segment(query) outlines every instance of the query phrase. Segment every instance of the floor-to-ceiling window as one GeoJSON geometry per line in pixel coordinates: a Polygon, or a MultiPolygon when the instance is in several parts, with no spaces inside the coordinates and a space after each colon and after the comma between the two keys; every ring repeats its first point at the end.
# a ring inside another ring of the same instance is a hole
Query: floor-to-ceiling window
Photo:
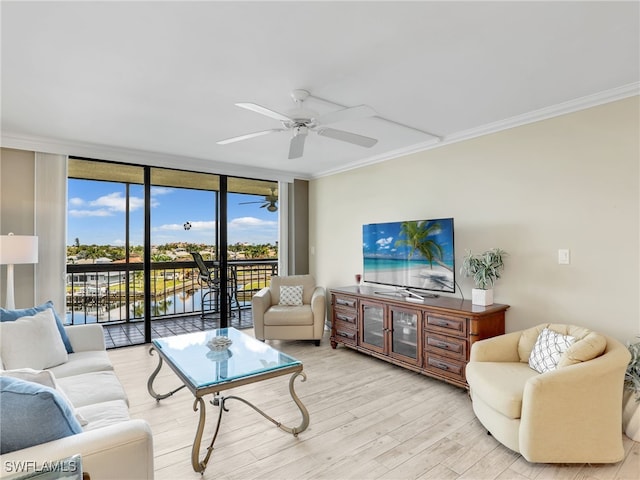
{"type": "Polygon", "coordinates": [[[278,182],[239,178],[153,167],[132,166],[71,157],[68,170],[68,236],[67,315],[71,323],[101,322],[105,323],[145,321],[138,337],[140,342],[150,340],[150,320],[165,317],[204,315],[213,310],[218,316],[220,326],[226,326],[229,319],[249,315],[250,299],[254,292],[266,285],[270,276],[277,272],[278,244],[278,182]],[[199,253],[210,269],[219,268],[221,292],[226,292],[215,304],[202,305],[207,286],[200,280],[191,252],[199,253]]]}
{"type": "Polygon", "coordinates": [[[67,321],[74,324],[116,321],[126,321],[135,318],[135,303],[144,296],[145,273],[142,268],[145,208],[143,167],[90,161],[81,159],[70,159],[68,163],[67,240],[67,321]]]}
{"type": "Polygon", "coordinates": [[[211,268],[219,255],[219,235],[217,221],[220,192],[220,177],[216,175],[153,167],[150,172],[151,176],[150,240],[151,244],[151,277],[153,297],[151,307],[153,317],[188,314],[202,310],[202,298],[205,292],[194,271],[180,266],[186,262],[193,262],[192,252],[198,252],[211,268]]]}

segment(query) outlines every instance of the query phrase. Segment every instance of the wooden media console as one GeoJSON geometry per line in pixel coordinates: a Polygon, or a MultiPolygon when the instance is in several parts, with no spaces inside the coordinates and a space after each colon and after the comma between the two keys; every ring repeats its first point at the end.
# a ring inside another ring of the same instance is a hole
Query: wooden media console
{"type": "Polygon", "coordinates": [[[451,297],[444,297],[409,300],[400,293],[374,286],[350,286],[331,289],[331,344],[334,349],[340,344],[381,359],[464,388],[468,388],[465,375],[465,367],[468,362],[471,346],[475,341],[503,334],[505,330],[505,313],[509,305],[495,304],[486,307],[474,305],[469,301],[451,297]]]}

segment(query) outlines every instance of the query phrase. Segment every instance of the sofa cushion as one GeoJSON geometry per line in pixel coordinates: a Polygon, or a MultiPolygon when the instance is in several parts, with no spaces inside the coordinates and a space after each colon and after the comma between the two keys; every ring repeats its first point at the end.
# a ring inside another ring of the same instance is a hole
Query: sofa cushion
{"type": "Polygon", "coordinates": [[[479,396],[486,404],[490,405],[501,414],[509,418],[516,419],[520,418],[522,407],[523,392],[528,379],[540,375],[526,364],[519,362],[470,362],[467,366],[465,371],[468,384],[473,391],[473,396],[479,396]]]}
{"type": "Polygon", "coordinates": [[[56,389],[55,379],[54,375],[48,370],[38,370],[30,368],[20,368],[22,369],[4,370],[0,370],[0,376],[6,377],[17,378],[26,381],[35,383],[52,388],[56,389]]]}
{"type": "Polygon", "coordinates": [[[303,304],[302,299],[303,287],[300,285],[292,286],[280,285],[280,299],[279,304],[282,305],[294,306],[298,306],[303,304]]]}
{"type": "Polygon", "coordinates": [[[0,353],[5,369],[32,368],[40,370],[64,363],[68,360],[68,354],[56,326],[55,318],[51,309],[46,309],[31,316],[24,316],[15,321],[5,322],[0,323],[0,353]]]}
{"type": "Polygon", "coordinates": [[[125,392],[114,372],[91,372],[57,379],[57,382],[64,391],[74,407],[78,408],[93,404],[116,400],[124,400],[128,406],[128,400],[125,392]]]}
{"type": "Polygon", "coordinates": [[[529,366],[533,369],[540,373],[551,371],[556,369],[563,353],[567,351],[570,346],[575,342],[575,338],[569,335],[563,335],[545,327],[539,335],[533,348],[529,360],[529,366]]]}
{"type": "Polygon", "coordinates": [[[607,341],[604,336],[595,332],[591,332],[583,338],[572,344],[562,355],[558,363],[558,368],[564,367],[590,360],[603,354],[607,345],[607,341]]]}
{"type": "Polygon", "coordinates": [[[124,400],[111,400],[113,401],[102,402],[80,407],[76,411],[89,421],[83,428],[84,431],[93,430],[129,420],[130,419],[127,405],[124,400]]]}
{"type": "Polygon", "coordinates": [[[62,438],[82,432],[82,428],[76,419],[71,408],[57,391],[49,387],[11,377],[0,377],[0,402],[3,406],[0,410],[0,421],[2,428],[0,435],[0,453],[4,454],[10,452],[62,438]]]}
{"type": "Polygon", "coordinates": [[[264,313],[264,326],[285,326],[292,325],[296,326],[303,325],[313,325],[313,313],[310,305],[292,306],[273,305],[264,313]]]}
{"type": "Polygon", "coordinates": [[[0,322],[13,321],[25,316],[32,316],[47,309],[51,309],[54,315],[58,331],[65,346],[67,353],[74,353],[69,339],[62,322],[55,309],[52,301],[48,301],[43,304],[32,308],[8,310],[0,307],[0,322]]]}
{"type": "Polygon", "coordinates": [[[69,354],[67,362],[49,369],[55,374],[57,379],[59,379],[70,376],[93,372],[106,371],[113,371],[113,366],[106,351],[103,350],[99,351],[86,351],[69,354]]]}

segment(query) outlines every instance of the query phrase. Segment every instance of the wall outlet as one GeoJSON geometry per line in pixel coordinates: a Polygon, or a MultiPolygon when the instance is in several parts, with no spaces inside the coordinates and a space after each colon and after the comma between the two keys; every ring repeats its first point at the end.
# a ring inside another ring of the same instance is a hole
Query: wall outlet
{"type": "Polygon", "coordinates": [[[559,249],[558,252],[558,264],[561,264],[566,265],[570,264],[570,250],[568,249],[559,249]]]}

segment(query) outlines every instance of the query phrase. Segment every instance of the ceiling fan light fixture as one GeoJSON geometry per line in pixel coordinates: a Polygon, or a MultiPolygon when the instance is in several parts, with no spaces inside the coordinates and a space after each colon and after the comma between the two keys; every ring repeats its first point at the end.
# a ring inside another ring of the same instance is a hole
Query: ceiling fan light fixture
{"type": "Polygon", "coordinates": [[[307,135],[309,130],[307,126],[305,125],[299,125],[295,127],[293,131],[295,137],[302,135],[306,136],[307,135]]]}
{"type": "Polygon", "coordinates": [[[276,188],[271,188],[270,191],[271,191],[269,195],[265,195],[263,201],[258,201],[240,202],[239,205],[252,204],[262,203],[261,204],[260,208],[266,208],[270,212],[276,212],[278,209],[277,205],[278,197],[276,192],[276,188]]]}
{"type": "Polygon", "coordinates": [[[325,127],[325,125],[349,120],[353,120],[376,115],[376,110],[366,105],[360,105],[353,107],[348,107],[319,116],[317,112],[304,108],[304,101],[311,96],[308,91],[299,89],[291,91],[291,96],[297,108],[286,115],[254,103],[246,102],[236,103],[237,106],[280,121],[283,128],[267,130],[229,138],[216,142],[221,145],[249,139],[271,133],[291,130],[292,134],[289,149],[289,160],[303,157],[305,140],[310,130],[319,135],[364,147],[370,148],[377,143],[377,139],[341,130],[325,127]]]}

